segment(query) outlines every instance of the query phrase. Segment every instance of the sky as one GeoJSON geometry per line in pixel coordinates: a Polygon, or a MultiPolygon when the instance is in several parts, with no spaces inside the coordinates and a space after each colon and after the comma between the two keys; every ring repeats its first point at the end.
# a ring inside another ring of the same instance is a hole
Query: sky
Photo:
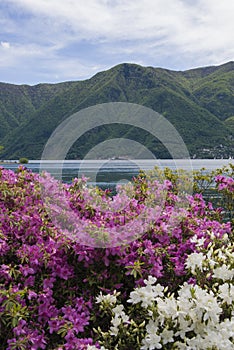
{"type": "Polygon", "coordinates": [[[218,65],[234,60],[234,0],[229,0],[0,0],[0,81],[17,84],[55,83],[65,81],[88,79],[98,72],[105,70],[124,62],[135,63],[144,66],[160,67],[175,70],[184,70],[203,66],[218,65]]]}

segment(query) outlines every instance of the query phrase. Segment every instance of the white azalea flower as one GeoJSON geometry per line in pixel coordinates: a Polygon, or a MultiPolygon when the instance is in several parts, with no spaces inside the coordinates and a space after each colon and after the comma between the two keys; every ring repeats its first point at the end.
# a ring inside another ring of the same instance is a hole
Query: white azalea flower
{"type": "Polygon", "coordinates": [[[129,320],[129,316],[122,310],[124,310],[124,306],[121,304],[119,305],[118,305],[114,308],[112,310],[115,314],[115,318],[117,317],[121,318],[124,323],[128,322],[129,320]]]}
{"type": "Polygon", "coordinates": [[[152,320],[150,320],[146,327],[147,334],[145,338],[143,339],[141,348],[139,349],[144,350],[149,350],[160,349],[162,348],[162,344],[160,343],[161,337],[161,336],[156,333],[158,329],[157,324],[152,320]]]}
{"type": "Polygon", "coordinates": [[[195,269],[198,268],[202,271],[202,265],[203,261],[207,258],[202,254],[204,253],[190,253],[192,254],[188,255],[186,262],[186,264],[185,264],[188,270],[190,268],[192,273],[194,274],[195,273],[195,269]]]}
{"type": "Polygon", "coordinates": [[[158,305],[157,303],[158,309],[158,311],[161,316],[174,319],[175,318],[177,317],[178,313],[177,303],[175,299],[173,298],[166,298],[165,300],[161,299],[158,300],[158,305]]]}
{"type": "Polygon", "coordinates": [[[96,303],[102,303],[104,302],[110,305],[115,305],[117,300],[116,295],[106,294],[108,295],[103,295],[101,291],[100,293],[96,298],[96,303]]]}
{"type": "Polygon", "coordinates": [[[122,311],[124,310],[124,306],[121,304],[119,305],[118,305],[114,308],[111,310],[116,314],[114,315],[118,317],[125,313],[122,311]]]}
{"type": "Polygon", "coordinates": [[[147,281],[147,279],[144,280],[145,285],[147,286],[148,285],[152,285],[156,283],[157,279],[155,277],[151,276],[149,276],[147,281]]]}
{"type": "Polygon", "coordinates": [[[157,332],[158,328],[158,323],[156,321],[152,320],[150,320],[146,327],[146,330],[148,334],[155,334],[157,332]]]}
{"type": "Polygon", "coordinates": [[[232,316],[231,320],[227,319],[226,319],[221,323],[219,325],[219,331],[220,331],[223,336],[224,334],[226,339],[233,338],[234,336],[234,319],[232,316]]]}
{"type": "Polygon", "coordinates": [[[110,334],[116,336],[118,335],[119,330],[119,326],[121,323],[121,318],[119,317],[115,317],[113,318],[112,318],[111,322],[112,326],[110,328],[110,332],[111,330],[110,334]]]}
{"type": "Polygon", "coordinates": [[[207,255],[207,259],[209,263],[209,266],[212,268],[214,268],[215,264],[216,266],[216,262],[213,258],[213,253],[214,255],[213,249],[214,248],[212,248],[208,251],[207,255]]]}
{"type": "Polygon", "coordinates": [[[115,314],[111,321],[112,326],[110,328],[110,334],[116,336],[117,336],[119,331],[119,327],[121,323],[128,323],[129,319],[129,316],[122,310],[124,310],[124,306],[121,304],[119,305],[118,305],[114,308],[112,310],[114,313],[115,314]]]}
{"type": "Polygon", "coordinates": [[[171,330],[169,330],[165,328],[161,334],[161,339],[162,337],[163,344],[168,344],[166,343],[172,342],[174,341],[173,334],[174,336],[174,332],[171,330]]]}
{"type": "Polygon", "coordinates": [[[141,303],[143,308],[148,308],[148,307],[153,305],[153,302],[157,300],[157,297],[162,297],[163,295],[164,287],[159,284],[155,286],[152,284],[156,282],[156,278],[149,276],[148,280],[144,280],[146,286],[137,288],[132,292],[130,294],[130,298],[126,301],[133,304],[141,303]]]}
{"type": "Polygon", "coordinates": [[[208,344],[207,343],[205,339],[205,338],[202,337],[198,334],[197,336],[192,338],[193,339],[187,339],[188,349],[196,349],[203,350],[201,349],[207,349],[208,344]],[[204,343],[206,347],[204,348],[204,343]]]}
{"type": "Polygon", "coordinates": [[[225,264],[223,264],[223,265],[214,269],[213,273],[213,277],[223,280],[223,281],[230,280],[234,277],[234,270],[232,269],[233,270],[228,269],[227,265],[225,264]]]}
{"type": "Polygon", "coordinates": [[[212,291],[208,292],[196,285],[197,286],[191,287],[191,292],[193,289],[193,293],[194,310],[195,314],[199,316],[201,323],[203,319],[205,321],[207,320],[211,320],[214,322],[219,322],[219,315],[221,314],[222,310],[219,305],[212,291]]]}
{"type": "Polygon", "coordinates": [[[204,238],[206,237],[198,238],[197,235],[196,235],[194,236],[190,239],[191,244],[192,243],[195,243],[197,247],[203,247],[206,239],[204,238]]]}
{"type": "Polygon", "coordinates": [[[162,345],[160,343],[160,336],[156,335],[152,335],[148,336],[148,334],[145,339],[143,339],[142,345],[140,349],[143,350],[150,350],[161,349],[162,347],[162,345]]]}
{"type": "Polygon", "coordinates": [[[231,305],[234,300],[234,286],[227,283],[223,283],[225,284],[219,286],[219,295],[222,300],[228,304],[231,305]]]}
{"type": "Polygon", "coordinates": [[[188,350],[188,348],[186,344],[187,343],[183,343],[179,341],[178,341],[174,344],[176,347],[176,349],[181,350],[188,350]]]}

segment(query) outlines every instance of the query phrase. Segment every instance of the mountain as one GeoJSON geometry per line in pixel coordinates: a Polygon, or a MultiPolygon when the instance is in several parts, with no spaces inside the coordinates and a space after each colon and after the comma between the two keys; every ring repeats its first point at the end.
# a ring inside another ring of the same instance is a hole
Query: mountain
{"type": "MultiPolygon", "coordinates": [[[[40,159],[45,145],[54,129],[69,116],[87,107],[108,102],[125,102],[139,104],[150,108],[161,114],[175,127],[182,137],[192,157],[203,158],[228,157],[234,154],[234,132],[233,127],[234,105],[234,61],[218,66],[206,67],[184,71],[174,71],[160,68],[144,67],[134,64],[121,64],[97,74],[90,79],[56,84],[41,84],[33,86],[0,83],[0,145],[5,146],[1,156],[5,159],[17,159],[21,157],[26,157],[30,159],[40,159]]],[[[163,145],[149,133],[141,129],[125,125],[113,124],[95,128],[86,133],[75,142],[68,153],[67,158],[75,159],[82,158],[91,148],[107,139],[125,137],[139,142],[155,154],[157,158],[167,158],[171,156],[163,145]]]]}

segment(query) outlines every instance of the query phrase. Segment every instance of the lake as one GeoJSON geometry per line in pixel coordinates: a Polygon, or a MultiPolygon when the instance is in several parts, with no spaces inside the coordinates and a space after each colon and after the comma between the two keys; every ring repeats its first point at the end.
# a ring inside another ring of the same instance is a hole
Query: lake
{"type": "MultiPolygon", "coordinates": [[[[109,160],[67,160],[63,161],[53,160],[31,160],[25,166],[35,172],[47,171],[56,178],[65,182],[71,182],[73,178],[84,176],[89,178],[88,184],[96,185],[102,188],[107,188],[114,189],[117,183],[121,184],[131,180],[133,176],[138,174],[140,169],[145,171],[150,170],[157,166],[162,169],[168,167],[174,170],[180,169],[189,170],[198,170],[202,168],[206,168],[208,172],[229,164],[234,164],[234,159],[169,159],[160,160],[158,159],[139,159],[129,160],[111,159],[109,160]]],[[[0,165],[13,170],[18,168],[19,164],[15,163],[5,163],[0,165]]]]}

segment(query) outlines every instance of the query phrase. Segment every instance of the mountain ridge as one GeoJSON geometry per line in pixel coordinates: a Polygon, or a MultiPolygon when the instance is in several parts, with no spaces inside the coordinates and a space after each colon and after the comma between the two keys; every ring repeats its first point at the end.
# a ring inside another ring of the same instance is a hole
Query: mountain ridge
{"type": "MultiPolygon", "coordinates": [[[[135,64],[123,63],[95,75],[87,80],[63,82],[57,84],[17,85],[5,83],[0,83],[0,120],[1,126],[0,143],[5,147],[1,157],[7,159],[16,159],[23,156],[33,159],[40,159],[45,144],[55,128],[70,115],[83,109],[96,104],[111,102],[122,102],[135,103],[151,108],[165,117],[171,122],[181,135],[187,146],[191,155],[197,157],[227,157],[233,154],[233,132],[232,121],[224,122],[234,116],[234,62],[230,61],[223,65],[197,68],[184,71],[175,71],[162,68],[144,67],[135,64]],[[204,149],[210,149],[206,153],[204,149]]],[[[169,156],[161,144],[145,133],[130,127],[124,134],[122,128],[116,129],[108,125],[85,135],[72,146],[67,158],[83,158],[87,151],[106,138],[117,137],[119,133],[124,136],[139,140],[159,158],[164,158],[169,156]]]]}

